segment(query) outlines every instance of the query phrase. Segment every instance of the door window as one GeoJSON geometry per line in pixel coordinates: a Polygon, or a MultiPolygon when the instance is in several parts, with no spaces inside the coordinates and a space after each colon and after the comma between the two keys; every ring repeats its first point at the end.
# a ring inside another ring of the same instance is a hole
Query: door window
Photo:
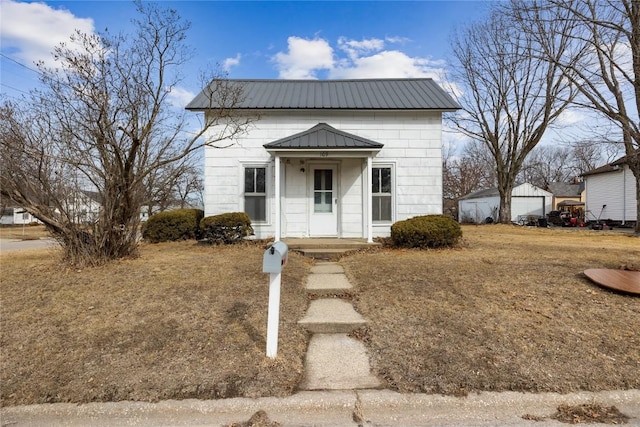
{"type": "Polygon", "coordinates": [[[314,172],[314,213],[331,213],[333,210],[333,170],[329,169],[316,169],[314,172]]]}

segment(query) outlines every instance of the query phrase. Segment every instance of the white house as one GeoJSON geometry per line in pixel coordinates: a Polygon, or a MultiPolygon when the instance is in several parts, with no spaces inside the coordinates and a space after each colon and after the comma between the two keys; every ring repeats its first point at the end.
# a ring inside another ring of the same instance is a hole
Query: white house
{"type": "MultiPolygon", "coordinates": [[[[206,148],[205,153],[205,216],[242,210],[251,216],[256,237],[305,237],[371,238],[389,235],[391,223],[418,215],[442,213],[442,171],[441,148],[442,113],[459,109],[458,104],[431,79],[372,79],[364,80],[231,80],[243,88],[243,99],[237,107],[240,113],[260,116],[247,133],[226,149],[206,148]]],[[[185,108],[207,114],[211,101],[204,90],[185,108]]]]}
{"type": "Polygon", "coordinates": [[[98,192],[85,190],[72,190],[66,200],[64,200],[64,209],[66,213],[74,223],[92,223],[98,220],[101,208],[102,207],[100,195],[98,192]]]}
{"type": "Polygon", "coordinates": [[[598,219],[615,221],[624,224],[630,223],[634,224],[637,218],[636,182],[635,178],[626,161],[626,156],[613,162],[583,174],[585,186],[585,204],[586,220],[593,220],[598,219]]]}
{"type": "MultiPolygon", "coordinates": [[[[511,209],[511,222],[520,222],[528,217],[544,217],[552,210],[553,202],[553,194],[529,183],[524,183],[513,188],[512,192],[511,209]]],[[[499,215],[500,197],[497,187],[492,189],[480,190],[460,198],[458,213],[460,222],[469,222],[480,223],[484,222],[486,218],[490,217],[495,221],[499,215]]]]}
{"type": "Polygon", "coordinates": [[[23,209],[19,207],[11,207],[3,210],[2,215],[0,219],[0,224],[5,225],[27,225],[32,223],[39,222],[37,219],[23,209]]]}

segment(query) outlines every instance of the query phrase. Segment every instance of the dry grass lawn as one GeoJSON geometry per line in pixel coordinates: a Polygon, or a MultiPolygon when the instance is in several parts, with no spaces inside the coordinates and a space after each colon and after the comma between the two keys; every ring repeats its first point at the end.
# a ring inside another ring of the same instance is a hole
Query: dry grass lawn
{"type": "MultiPolygon", "coordinates": [[[[79,271],[62,267],[54,250],[37,250],[0,254],[0,405],[11,405],[50,402],[74,402],[286,395],[295,392],[301,377],[308,336],[297,324],[309,303],[301,285],[312,263],[293,253],[284,273],[278,359],[265,358],[268,277],[261,272],[263,247],[257,244],[214,248],[181,242],[142,246],[140,258],[79,271]]],[[[405,392],[459,394],[483,390],[558,391],[640,388],[640,298],[613,293],[595,286],[582,275],[583,269],[640,263],[640,239],[611,233],[580,230],[544,230],[494,225],[464,228],[464,243],[455,250],[422,251],[381,249],[349,255],[340,260],[354,286],[353,303],[371,323],[356,334],[368,344],[374,370],[389,388],[405,392]]]]}
{"type": "Polygon", "coordinates": [[[140,258],[79,271],[62,267],[52,249],[0,254],[1,270],[0,342],[1,354],[1,404],[6,405],[52,402],[71,402],[197,398],[220,398],[242,396],[287,395],[294,392],[301,377],[308,335],[296,322],[303,316],[308,301],[300,284],[308,271],[309,261],[292,254],[282,286],[280,335],[278,357],[273,361],[265,357],[268,290],[268,275],[262,273],[263,246],[251,245],[218,248],[198,246],[193,241],[143,246],[140,258]]]}
{"type": "Polygon", "coordinates": [[[478,391],[499,391],[510,390],[535,392],[640,388],[640,297],[623,295],[603,289],[591,283],[581,272],[588,268],[640,267],[640,238],[626,235],[581,230],[539,229],[495,225],[463,228],[464,240],[461,249],[430,251],[400,250],[383,250],[351,256],[342,260],[349,278],[356,287],[355,308],[370,321],[369,326],[357,334],[367,343],[372,359],[373,369],[389,388],[404,392],[459,394],[478,391]]]}
{"type": "Polygon", "coordinates": [[[14,225],[10,226],[4,226],[0,227],[0,238],[3,239],[28,240],[41,239],[39,238],[50,237],[50,234],[48,233],[43,225],[14,225]]]}

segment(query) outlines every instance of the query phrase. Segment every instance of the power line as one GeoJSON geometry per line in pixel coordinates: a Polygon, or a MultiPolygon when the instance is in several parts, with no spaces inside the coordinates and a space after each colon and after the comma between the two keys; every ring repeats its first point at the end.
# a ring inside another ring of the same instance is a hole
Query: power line
{"type": "Polygon", "coordinates": [[[26,69],[39,75],[42,75],[41,71],[38,70],[30,67],[12,58],[5,54],[0,52],[0,56],[26,69]]]}
{"type": "Polygon", "coordinates": [[[12,90],[23,93],[28,95],[30,93],[20,89],[19,89],[15,87],[8,85],[4,83],[0,82],[0,85],[12,90]]]}

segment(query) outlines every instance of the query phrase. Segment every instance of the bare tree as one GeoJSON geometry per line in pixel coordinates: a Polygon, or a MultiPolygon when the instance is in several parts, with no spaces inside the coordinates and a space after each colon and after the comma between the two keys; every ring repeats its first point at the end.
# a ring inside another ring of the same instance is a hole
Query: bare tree
{"type": "Polygon", "coordinates": [[[545,190],[549,188],[549,184],[556,182],[569,182],[574,180],[578,176],[572,157],[572,151],[570,147],[548,146],[539,145],[532,151],[523,164],[521,172],[518,177],[518,181],[530,183],[545,190]]]}
{"type": "Polygon", "coordinates": [[[202,176],[202,171],[196,167],[190,166],[184,170],[177,181],[175,186],[176,198],[180,207],[183,208],[197,206],[204,206],[203,199],[204,184],[202,176]]]}
{"type": "MultiPolygon", "coordinates": [[[[463,108],[462,113],[452,118],[458,129],[467,136],[486,144],[494,160],[498,189],[500,196],[499,221],[508,224],[511,219],[511,193],[520,170],[527,156],[574,98],[575,90],[570,80],[560,72],[555,64],[541,59],[535,54],[539,49],[534,38],[516,28],[515,21],[507,14],[496,8],[487,21],[470,25],[464,32],[453,39],[453,51],[458,63],[454,65],[453,74],[454,80],[463,84],[463,93],[459,99],[463,108]]],[[[567,53],[567,40],[561,36],[553,38],[552,53],[560,57],[567,53]]],[[[558,35],[572,25],[568,20],[558,19],[556,23],[558,35]]]]}
{"type": "Polygon", "coordinates": [[[242,96],[242,89],[219,77],[209,86],[209,100],[216,113],[206,116],[201,130],[195,134],[188,132],[185,116],[175,111],[169,102],[171,92],[180,81],[179,68],[190,58],[185,39],[189,24],[183,21],[173,9],[160,9],[153,4],[139,2],[137,6],[139,17],[136,21],[137,33],[133,35],[90,35],[77,32],[69,43],[58,46],[53,53],[58,68],[48,68],[39,63],[42,87],[21,105],[5,103],[0,106],[0,188],[3,195],[9,197],[45,224],[62,245],[66,259],[72,263],[94,265],[137,254],[137,236],[141,209],[146,199],[145,180],[159,169],[179,161],[203,145],[233,138],[244,131],[252,119],[237,115],[233,109],[242,96]],[[77,209],[85,209],[82,194],[95,193],[100,204],[97,220],[79,225],[77,209]],[[203,142],[201,137],[209,128],[214,130],[212,139],[203,142]]]}
{"type": "Polygon", "coordinates": [[[512,8],[524,31],[536,38],[542,49],[541,54],[547,61],[560,69],[565,77],[569,79],[579,88],[581,97],[575,101],[581,107],[597,111],[619,127],[626,154],[626,162],[635,176],[637,211],[636,232],[640,234],[640,122],[637,115],[640,110],[640,7],[639,0],[548,0],[527,2],[513,1],[512,8]],[[552,42],[560,34],[569,39],[575,50],[584,53],[579,56],[571,55],[557,56],[552,53],[552,42]],[[551,12],[563,14],[572,25],[565,29],[559,29],[551,20],[551,12]]]}
{"type": "Polygon", "coordinates": [[[477,141],[471,140],[466,143],[460,155],[455,155],[452,151],[447,149],[443,150],[443,200],[445,209],[454,217],[458,218],[457,212],[459,199],[464,196],[480,189],[491,188],[496,186],[495,173],[491,156],[485,145],[477,141]]]}
{"type": "Polygon", "coordinates": [[[146,190],[146,194],[144,206],[145,212],[148,216],[173,208],[184,208],[191,205],[201,206],[204,204],[199,202],[202,198],[201,193],[204,189],[202,176],[202,172],[196,164],[197,156],[190,155],[176,162],[168,164],[156,169],[145,178],[144,182],[146,190]]]}
{"type": "Polygon", "coordinates": [[[583,140],[575,142],[570,145],[573,166],[575,170],[576,175],[579,176],[604,164],[610,163],[621,155],[621,149],[620,144],[600,141],[583,140]]]}
{"type": "Polygon", "coordinates": [[[450,150],[444,150],[443,161],[443,192],[445,199],[455,201],[456,205],[459,198],[477,190],[495,186],[495,175],[490,158],[490,154],[484,145],[480,144],[475,141],[470,141],[465,145],[461,155],[455,156],[450,150]]]}

